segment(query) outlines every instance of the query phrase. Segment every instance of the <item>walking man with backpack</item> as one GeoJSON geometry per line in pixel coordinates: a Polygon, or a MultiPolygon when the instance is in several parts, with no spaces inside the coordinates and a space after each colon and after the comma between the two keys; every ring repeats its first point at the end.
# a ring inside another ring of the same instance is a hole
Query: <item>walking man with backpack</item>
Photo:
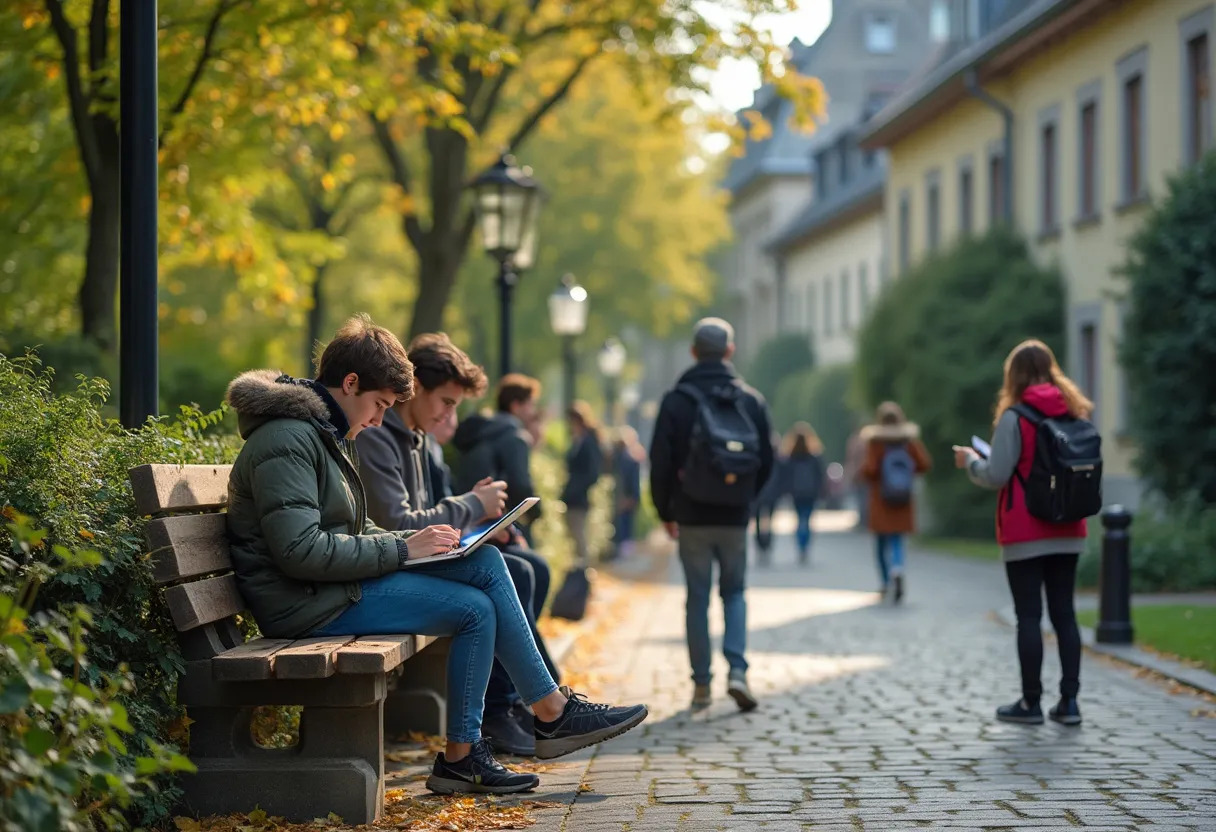
{"type": "Polygon", "coordinates": [[[930,469],[931,459],[919,436],[919,426],[907,420],[900,406],[893,402],[885,402],[877,408],[877,424],[864,427],[860,435],[866,451],[860,474],[870,485],[868,516],[869,529],[875,534],[877,560],[883,596],[889,595],[896,604],[902,600],[905,587],[904,558],[904,537],[915,530],[913,491],[915,477],[930,469]]]}
{"type": "Polygon", "coordinates": [[[773,471],[770,419],[762,396],[743,382],[730,362],[735,350],[732,325],[719,318],[705,318],[696,324],[691,351],[696,362],[664,397],[655,424],[650,454],[652,499],[668,533],[677,540],[687,588],[686,632],[694,686],[692,709],[703,709],[711,703],[711,651],[708,610],[715,561],[719,569],[719,592],[723,601],[725,624],[722,650],[729,666],[727,691],[742,711],[753,710],[758,704],[747,683],[746,638],[746,533],[752,502],[773,471]]]}

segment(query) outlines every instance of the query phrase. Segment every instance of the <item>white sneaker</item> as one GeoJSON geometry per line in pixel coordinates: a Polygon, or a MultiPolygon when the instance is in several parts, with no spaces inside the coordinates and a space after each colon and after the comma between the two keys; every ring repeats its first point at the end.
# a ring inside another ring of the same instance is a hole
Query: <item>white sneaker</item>
{"type": "Polygon", "coordinates": [[[734,700],[741,711],[746,712],[753,710],[758,706],[758,701],[751,692],[744,674],[738,673],[732,673],[729,678],[727,691],[729,696],[734,700]]]}

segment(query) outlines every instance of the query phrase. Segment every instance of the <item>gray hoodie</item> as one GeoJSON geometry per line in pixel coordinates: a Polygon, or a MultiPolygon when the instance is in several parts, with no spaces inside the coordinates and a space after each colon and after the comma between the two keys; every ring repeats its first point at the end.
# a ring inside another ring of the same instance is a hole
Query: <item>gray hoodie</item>
{"type": "Polygon", "coordinates": [[[433,525],[445,524],[462,530],[480,520],[485,512],[479,499],[470,492],[457,497],[444,497],[437,500],[431,493],[425,434],[411,430],[393,408],[385,414],[382,427],[362,430],[356,438],[361,478],[366,489],[368,514],[379,527],[392,530],[420,529],[433,525]]]}

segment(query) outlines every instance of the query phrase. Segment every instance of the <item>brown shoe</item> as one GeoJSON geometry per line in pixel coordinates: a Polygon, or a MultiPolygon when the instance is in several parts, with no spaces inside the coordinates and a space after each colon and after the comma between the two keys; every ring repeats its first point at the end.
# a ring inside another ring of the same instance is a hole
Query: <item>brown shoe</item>
{"type": "Polygon", "coordinates": [[[711,705],[712,698],[710,684],[698,684],[694,686],[694,691],[690,707],[695,711],[706,709],[711,705]]]}

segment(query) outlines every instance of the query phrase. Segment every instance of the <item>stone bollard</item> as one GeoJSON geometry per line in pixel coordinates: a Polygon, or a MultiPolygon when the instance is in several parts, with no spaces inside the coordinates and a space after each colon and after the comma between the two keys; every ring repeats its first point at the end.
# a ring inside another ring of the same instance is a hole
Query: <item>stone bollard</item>
{"type": "Polygon", "coordinates": [[[1134,638],[1130,612],[1130,537],[1129,528],[1132,522],[1132,515],[1122,505],[1112,505],[1103,511],[1101,520],[1104,528],[1099,579],[1099,614],[1095,634],[1096,642],[1115,644],[1130,644],[1134,638]]]}

